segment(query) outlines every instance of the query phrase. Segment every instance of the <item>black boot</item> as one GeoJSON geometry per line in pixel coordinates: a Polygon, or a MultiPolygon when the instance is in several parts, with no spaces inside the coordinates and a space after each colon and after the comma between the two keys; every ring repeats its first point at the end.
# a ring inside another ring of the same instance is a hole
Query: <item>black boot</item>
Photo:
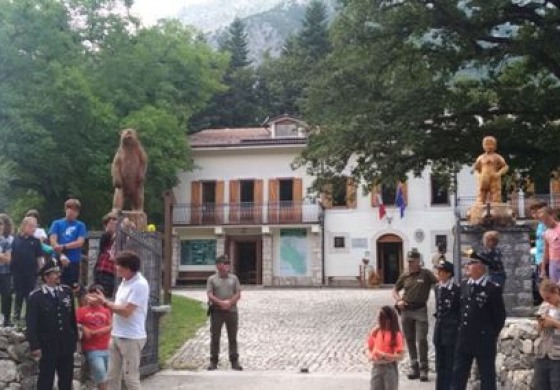
{"type": "Polygon", "coordinates": [[[234,370],[238,371],[242,371],[243,369],[243,367],[239,364],[238,360],[232,360],[231,363],[231,368],[234,370]]]}
{"type": "Polygon", "coordinates": [[[426,369],[422,369],[420,373],[420,381],[423,382],[428,382],[428,370],[426,369]]]}
{"type": "Polygon", "coordinates": [[[218,361],[216,360],[211,359],[209,366],[207,368],[208,371],[212,371],[217,370],[218,366],[218,361]]]}
{"type": "Polygon", "coordinates": [[[408,376],[407,374],[408,379],[412,380],[420,378],[420,372],[418,363],[412,363],[409,369],[408,376]]]}

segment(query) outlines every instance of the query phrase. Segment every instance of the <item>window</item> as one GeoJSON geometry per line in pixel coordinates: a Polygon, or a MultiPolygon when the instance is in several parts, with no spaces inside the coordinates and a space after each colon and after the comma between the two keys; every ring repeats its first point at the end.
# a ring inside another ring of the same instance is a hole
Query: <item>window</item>
{"type": "Polygon", "coordinates": [[[213,182],[203,182],[202,185],[202,202],[205,203],[215,203],[216,201],[216,182],[212,181],[213,182]]]}
{"type": "Polygon", "coordinates": [[[347,207],[347,177],[339,177],[332,180],[332,207],[347,207]]]}
{"type": "Polygon", "coordinates": [[[431,175],[431,205],[449,205],[449,195],[446,181],[442,177],[434,175],[431,175]]]}
{"type": "Polygon", "coordinates": [[[395,203],[397,190],[397,186],[393,184],[385,184],[385,183],[381,185],[381,192],[383,203],[386,205],[394,205],[395,203]]]}
{"type": "Polygon", "coordinates": [[[276,124],[275,129],[275,133],[276,137],[297,137],[298,135],[297,125],[294,123],[284,123],[282,124],[276,124]]]}
{"type": "Polygon", "coordinates": [[[446,248],[447,248],[447,235],[439,235],[439,234],[435,236],[435,244],[436,248],[439,248],[440,244],[441,245],[446,248]]]}
{"type": "Polygon", "coordinates": [[[283,202],[286,201],[293,201],[293,180],[291,179],[283,179],[279,180],[279,201],[283,202]]]}
{"type": "Polygon", "coordinates": [[[240,183],[240,201],[243,203],[253,203],[254,201],[254,190],[255,184],[253,180],[241,180],[240,183]]]}
{"type": "Polygon", "coordinates": [[[346,247],[345,242],[345,237],[343,236],[335,236],[334,239],[334,248],[338,248],[337,249],[346,247]]]}

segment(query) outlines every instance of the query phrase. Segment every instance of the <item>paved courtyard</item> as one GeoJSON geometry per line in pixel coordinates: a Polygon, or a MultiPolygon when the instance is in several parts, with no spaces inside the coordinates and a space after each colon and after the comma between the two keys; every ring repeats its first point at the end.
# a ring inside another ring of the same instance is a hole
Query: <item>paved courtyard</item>
{"type": "MultiPolygon", "coordinates": [[[[231,378],[232,385],[241,380],[240,390],[266,383],[270,390],[280,383],[284,383],[281,388],[294,388],[290,381],[295,381],[307,389],[320,388],[367,388],[370,367],[364,355],[365,338],[373,323],[376,311],[380,306],[393,303],[389,289],[372,290],[358,289],[266,289],[256,288],[244,291],[239,305],[240,315],[239,344],[240,360],[245,369],[244,373],[233,373],[229,367],[225,328],[222,334],[222,350],[219,371],[210,373],[204,371],[208,361],[210,333],[208,325],[201,328],[195,336],[184,345],[172,361],[171,366],[174,370],[187,370],[191,372],[165,372],[144,382],[147,389],[161,387],[163,383],[172,388],[182,388],[180,383],[190,383],[189,389],[213,389],[209,382],[224,376],[231,378]],[[307,368],[311,374],[300,374],[301,368],[307,368]]],[[[175,293],[199,300],[205,305],[206,297],[204,290],[180,290],[175,293]]],[[[433,383],[408,382],[401,374],[403,388],[427,389],[433,387],[433,383]]]]}

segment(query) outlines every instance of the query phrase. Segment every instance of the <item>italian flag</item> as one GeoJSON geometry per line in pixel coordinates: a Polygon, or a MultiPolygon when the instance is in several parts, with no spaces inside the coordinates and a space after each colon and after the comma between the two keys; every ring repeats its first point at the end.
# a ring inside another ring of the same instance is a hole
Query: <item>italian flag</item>
{"type": "Polygon", "coordinates": [[[378,193],[377,196],[377,201],[379,209],[379,218],[380,220],[384,218],[386,214],[386,210],[382,197],[380,193],[378,193]]]}

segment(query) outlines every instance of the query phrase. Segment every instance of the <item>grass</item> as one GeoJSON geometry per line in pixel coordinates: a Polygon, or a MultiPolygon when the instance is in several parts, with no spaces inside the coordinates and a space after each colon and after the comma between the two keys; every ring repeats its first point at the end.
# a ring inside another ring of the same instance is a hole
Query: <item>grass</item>
{"type": "Polygon", "coordinates": [[[161,321],[160,335],[159,356],[160,365],[165,366],[168,361],[187,340],[192,337],[201,326],[205,324],[207,318],[206,311],[203,307],[200,302],[182,296],[172,295],[171,312],[164,316],[161,321]]]}

